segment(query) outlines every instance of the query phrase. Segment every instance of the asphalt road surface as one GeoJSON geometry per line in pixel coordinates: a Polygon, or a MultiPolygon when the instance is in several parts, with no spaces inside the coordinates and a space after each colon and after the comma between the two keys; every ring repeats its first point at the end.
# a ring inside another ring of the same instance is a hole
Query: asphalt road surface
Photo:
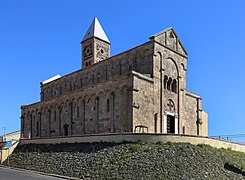
{"type": "Polygon", "coordinates": [[[62,180],[62,178],[57,178],[55,177],[42,175],[28,172],[15,170],[5,168],[1,167],[0,168],[0,180],[62,180]]]}

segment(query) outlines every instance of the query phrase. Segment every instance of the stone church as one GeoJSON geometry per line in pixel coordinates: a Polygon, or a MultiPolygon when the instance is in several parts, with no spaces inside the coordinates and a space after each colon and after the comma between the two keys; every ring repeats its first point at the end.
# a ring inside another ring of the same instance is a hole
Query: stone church
{"type": "Polygon", "coordinates": [[[95,17],[81,43],[82,49],[82,68],[69,74],[62,76],[58,75],[41,83],[40,101],[29,105],[25,105],[21,106],[21,134],[22,138],[38,138],[49,137],[78,136],[105,133],[125,133],[129,132],[146,133],[165,133],[184,134],[208,136],[208,117],[206,112],[202,108],[202,98],[198,95],[186,89],[186,76],[188,55],[173,28],[166,29],[150,37],[148,42],[132,48],[126,51],[110,57],[110,42],[99,22],[95,17]]]}

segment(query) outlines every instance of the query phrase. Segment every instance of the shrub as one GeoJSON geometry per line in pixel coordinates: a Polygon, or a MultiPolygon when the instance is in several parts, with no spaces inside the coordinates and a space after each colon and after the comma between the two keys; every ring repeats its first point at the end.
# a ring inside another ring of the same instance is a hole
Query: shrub
{"type": "Polygon", "coordinates": [[[198,146],[202,148],[212,149],[213,147],[209,145],[205,144],[199,144],[196,146],[198,146]]]}
{"type": "Polygon", "coordinates": [[[172,146],[176,145],[177,143],[169,141],[165,144],[172,146]]]}
{"type": "Polygon", "coordinates": [[[159,145],[163,145],[165,144],[161,141],[159,141],[155,144],[159,145]]]}
{"type": "Polygon", "coordinates": [[[129,150],[132,152],[139,152],[141,148],[141,145],[139,144],[132,144],[129,146],[129,150]]]}

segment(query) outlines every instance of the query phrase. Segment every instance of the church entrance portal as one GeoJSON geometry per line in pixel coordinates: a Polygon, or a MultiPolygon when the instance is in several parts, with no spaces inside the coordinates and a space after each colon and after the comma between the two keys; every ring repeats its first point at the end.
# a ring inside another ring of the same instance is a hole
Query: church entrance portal
{"type": "Polygon", "coordinates": [[[175,117],[170,115],[167,115],[167,133],[175,133],[175,117]]]}

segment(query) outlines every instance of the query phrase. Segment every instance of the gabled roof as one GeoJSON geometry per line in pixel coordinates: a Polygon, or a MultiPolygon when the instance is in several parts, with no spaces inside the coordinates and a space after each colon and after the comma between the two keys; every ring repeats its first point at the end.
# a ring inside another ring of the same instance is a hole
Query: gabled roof
{"type": "Polygon", "coordinates": [[[89,28],[86,33],[82,41],[84,41],[92,37],[96,37],[109,43],[110,43],[110,42],[104,31],[97,18],[98,17],[95,17],[89,28]]]}
{"type": "Polygon", "coordinates": [[[173,29],[173,27],[168,27],[170,28],[167,28],[149,37],[151,38],[156,37],[166,32],[167,31],[172,30],[174,31],[175,35],[177,36],[174,30],[173,29]]]}
{"type": "Polygon", "coordinates": [[[186,50],[182,44],[179,38],[173,28],[174,27],[171,27],[167,28],[151,36],[150,37],[151,40],[153,38],[154,40],[154,38],[163,34],[168,31],[172,31],[177,38],[179,43],[183,49],[183,50],[187,56],[187,54],[188,54],[186,50]]]}

